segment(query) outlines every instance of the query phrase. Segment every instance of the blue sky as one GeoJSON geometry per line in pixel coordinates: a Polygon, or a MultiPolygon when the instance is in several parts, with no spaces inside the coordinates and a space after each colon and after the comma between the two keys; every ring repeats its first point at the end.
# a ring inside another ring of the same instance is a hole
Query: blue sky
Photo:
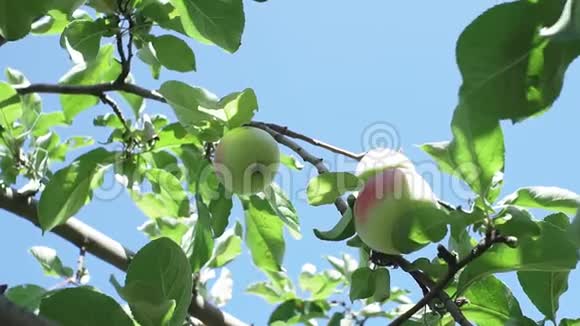
{"type": "MultiPolygon", "coordinates": [[[[261,4],[246,0],[246,28],[241,49],[234,55],[190,41],[195,52],[198,69],[196,73],[180,74],[162,71],[161,80],[175,79],[206,88],[219,95],[251,87],[256,91],[261,107],[255,119],[283,124],[303,133],[355,152],[367,151],[370,143],[397,145],[422,168],[432,170],[429,158],[414,145],[450,139],[449,125],[461,79],[455,64],[455,41],[464,27],[481,12],[499,1],[458,2],[368,1],[288,1],[272,0],[261,4]]],[[[517,125],[505,123],[506,161],[504,195],[526,185],[554,185],[580,192],[580,179],[576,174],[578,157],[576,130],[580,114],[576,107],[580,98],[574,90],[580,83],[579,65],[574,63],[568,71],[563,93],[551,110],[541,116],[517,125]]],[[[41,236],[41,232],[25,221],[9,217],[7,212],[0,212],[0,230],[5,230],[0,242],[4,250],[0,282],[9,284],[34,283],[49,287],[58,282],[43,276],[40,268],[26,250],[35,244],[55,247],[67,265],[75,265],[78,250],[53,235],[41,236]]],[[[70,67],[66,52],[60,48],[56,37],[29,37],[22,41],[5,45],[0,50],[0,68],[11,67],[23,71],[32,82],[56,82],[70,67]]],[[[314,239],[312,228],[328,229],[337,221],[338,215],[333,207],[310,207],[297,195],[296,207],[300,216],[304,237],[299,242],[288,236],[285,264],[290,276],[296,279],[303,263],[310,262],[322,268],[330,267],[321,257],[351,251],[346,247],[314,239]]],[[[122,194],[113,200],[96,200],[83,209],[77,216],[134,250],[145,244],[147,238],[135,229],[147,219],[126,196],[122,194]]],[[[266,279],[252,264],[245,249],[243,254],[230,268],[234,274],[234,298],[225,309],[246,321],[264,326],[273,308],[260,299],[242,293],[249,283],[266,279]]],[[[108,107],[98,106],[80,114],[74,127],[58,129],[64,135],[91,135],[103,142],[107,136],[106,131],[92,127],[92,116],[108,112],[108,107]]],[[[90,256],[87,262],[93,284],[109,293],[115,293],[107,281],[111,273],[123,280],[122,273],[90,256]]],[[[562,297],[559,317],[577,317],[573,294],[580,292],[580,274],[575,271],[571,274],[569,291],[562,297]]],[[[442,175],[435,189],[442,198],[455,204],[467,204],[465,196],[451,190],[452,180],[442,175]]],[[[514,275],[502,276],[520,300],[525,314],[537,320],[541,315],[523,294],[514,275]]],[[[152,80],[146,67],[138,63],[133,71],[139,84],[150,89],[156,89],[161,82],[152,80]]],[[[354,169],[354,163],[306,146],[330,162],[331,167],[343,170],[354,169]]],[[[308,167],[292,177],[293,194],[304,188],[312,171],[308,167]]],[[[418,290],[406,275],[394,272],[392,276],[393,285],[410,289],[417,299],[418,290]]],[[[43,96],[45,111],[59,110],[58,96],[43,96]]],[[[169,107],[149,102],[146,111],[171,115],[169,107]]],[[[423,252],[430,257],[435,256],[435,248],[423,252]]],[[[230,221],[242,217],[238,208],[230,221]]],[[[71,153],[70,159],[80,153],[71,153]]]]}

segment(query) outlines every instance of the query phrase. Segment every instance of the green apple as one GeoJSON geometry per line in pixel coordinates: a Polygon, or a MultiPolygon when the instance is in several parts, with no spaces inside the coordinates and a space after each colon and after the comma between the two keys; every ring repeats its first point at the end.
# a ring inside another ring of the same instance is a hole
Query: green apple
{"type": "Polygon", "coordinates": [[[238,194],[249,194],[259,192],[266,188],[272,181],[278,171],[280,156],[278,145],[274,138],[270,134],[263,130],[252,127],[240,127],[229,131],[223,136],[216,149],[214,163],[215,169],[219,179],[228,191],[238,194]]]}
{"type": "Polygon", "coordinates": [[[406,254],[417,250],[429,243],[433,238],[437,238],[446,230],[441,229],[445,225],[436,225],[438,235],[429,234],[433,228],[431,224],[430,217],[439,218],[437,200],[431,188],[415,170],[403,167],[387,168],[379,173],[370,177],[358,194],[354,207],[355,219],[355,230],[363,242],[373,250],[387,254],[406,254]]]}
{"type": "Polygon", "coordinates": [[[414,166],[410,159],[400,152],[392,149],[384,148],[377,148],[371,150],[366,153],[357,165],[355,173],[361,180],[366,181],[372,176],[377,174],[388,168],[403,167],[409,169],[414,170],[414,166]]]}

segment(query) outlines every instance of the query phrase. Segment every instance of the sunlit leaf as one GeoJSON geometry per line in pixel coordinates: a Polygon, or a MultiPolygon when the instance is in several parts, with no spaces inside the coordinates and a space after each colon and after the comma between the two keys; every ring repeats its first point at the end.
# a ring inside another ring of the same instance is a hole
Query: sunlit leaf
{"type": "Polygon", "coordinates": [[[39,246],[35,246],[30,249],[30,252],[34,257],[40,264],[42,268],[45,275],[60,278],[68,278],[72,276],[73,272],[72,268],[64,266],[62,262],[58,256],[55,250],[51,248],[39,246]]]}
{"type": "Polygon", "coordinates": [[[566,272],[575,268],[578,260],[578,255],[575,246],[567,235],[567,231],[549,222],[542,221],[537,223],[541,228],[541,235],[536,237],[528,236],[523,236],[518,239],[518,245],[515,249],[502,244],[497,244],[476,260],[469,264],[462,272],[459,279],[458,287],[462,292],[471,284],[490,274],[511,271],[532,271],[555,272],[566,272]]]}
{"type": "Polygon", "coordinates": [[[568,214],[575,214],[580,206],[580,195],[565,189],[554,187],[539,187],[532,187],[520,188],[515,192],[505,197],[500,203],[502,205],[513,205],[531,208],[540,208],[568,214]]]}
{"type": "MultiPolygon", "coordinates": [[[[65,85],[89,85],[112,81],[116,79],[121,71],[121,67],[118,61],[114,59],[114,48],[111,44],[101,47],[95,59],[84,63],[80,63],[75,66],[60,79],[59,83],[65,85]]],[[[60,100],[66,119],[70,122],[77,115],[81,112],[97,104],[98,98],[90,95],[68,94],[61,94],[60,100]]]]}
{"type": "Polygon", "coordinates": [[[452,132],[454,137],[449,146],[449,154],[454,165],[456,173],[469,185],[474,192],[491,202],[497,197],[501,184],[504,167],[505,153],[503,134],[498,121],[483,112],[465,104],[462,104],[456,108],[451,125],[452,132]]]}
{"type": "Polygon", "coordinates": [[[58,225],[66,222],[66,220],[76,213],[91,199],[92,191],[98,184],[101,179],[106,168],[112,164],[115,154],[102,148],[98,148],[79,157],[70,165],[56,172],[52,177],[41,195],[38,206],[39,223],[44,231],[48,231],[58,225]]]}
{"type": "Polygon", "coordinates": [[[283,234],[283,223],[267,201],[253,194],[250,199],[244,202],[246,232],[245,239],[247,245],[250,250],[254,264],[261,269],[274,272],[280,271],[285,250],[285,244],[283,234]]]}
{"type": "Polygon", "coordinates": [[[170,0],[177,10],[182,24],[185,31],[189,36],[205,43],[215,44],[230,52],[235,52],[239,47],[241,43],[241,38],[245,23],[242,1],[240,0],[221,1],[203,0],[170,0]]]}
{"type": "Polygon", "coordinates": [[[488,10],[475,19],[462,33],[457,42],[456,52],[457,60],[463,79],[460,94],[461,102],[471,107],[476,111],[495,119],[509,119],[519,121],[542,112],[550,106],[560,93],[565,72],[568,66],[580,52],[580,45],[576,42],[556,42],[538,37],[537,33],[540,28],[554,23],[560,15],[564,1],[515,1],[497,5],[488,10]]]}
{"type": "Polygon", "coordinates": [[[257,98],[254,91],[248,88],[241,92],[237,92],[229,95],[221,99],[220,103],[224,108],[227,119],[227,124],[230,129],[238,127],[250,122],[258,108],[257,98]]]}
{"type": "Polygon", "coordinates": [[[291,235],[296,239],[300,239],[302,236],[300,228],[300,223],[299,219],[298,214],[291,200],[287,196],[283,189],[275,183],[271,183],[269,188],[265,192],[267,198],[271,206],[277,214],[287,227],[291,235]]]}
{"type": "Polygon", "coordinates": [[[308,204],[315,206],[333,203],[337,198],[346,192],[356,190],[359,185],[359,181],[357,177],[351,173],[341,172],[327,172],[319,175],[310,180],[307,187],[308,204]]]}

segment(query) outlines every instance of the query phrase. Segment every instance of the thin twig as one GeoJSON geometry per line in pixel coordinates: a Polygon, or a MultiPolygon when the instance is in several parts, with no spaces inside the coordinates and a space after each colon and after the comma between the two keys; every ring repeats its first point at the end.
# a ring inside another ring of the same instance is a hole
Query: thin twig
{"type": "MultiPolygon", "coordinates": [[[[438,292],[437,296],[443,303],[447,311],[457,323],[463,326],[472,326],[471,322],[469,322],[458,306],[455,301],[453,301],[447,293],[443,290],[438,292]]],[[[412,264],[405,260],[402,256],[398,256],[399,262],[404,261],[408,264],[404,265],[400,265],[405,272],[409,273],[423,290],[423,295],[427,295],[430,290],[426,293],[423,288],[433,289],[436,284],[428,275],[423,272],[419,270],[412,270],[408,268],[412,264]]]]}
{"type": "MultiPolygon", "coordinates": [[[[129,27],[128,31],[129,37],[127,45],[127,64],[130,68],[133,55],[133,34],[134,22],[132,18],[130,13],[126,13],[124,17],[128,20],[129,27]]],[[[130,1],[127,1],[127,7],[129,2],[130,1]]]]}
{"type": "Polygon", "coordinates": [[[131,131],[130,127],[121,110],[117,103],[111,98],[104,93],[101,93],[99,97],[102,102],[107,105],[111,107],[114,112],[119,119],[125,129],[127,133],[130,133],[131,131]]]}
{"type": "Polygon", "coordinates": [[[321,141],[316,139],[294,131],[289,129],[287,126],[281,126],[273,123],[257,122],[263,124],[275,131],[289,137],[302,140],[315,146],[323,148],[335,153],[340,154],[353,159],[360,161],[365,154],[366,153],[361,153],[357,154],[352,152],[330,144],[321,141]]]}
{"type": "Polygon", "coordinates": [[[121,65],[122,69],[120,74],[117,78],[114,83],[119,84],[123,83],[128,75],[129,71],[129,69],[127,69],[127,58],[125,54],[124,46],[121,31],[117,32],[115,36],[116,38],[116,42],[117,50],[121,63],[121,65]]]}
{"type": "MultiPolygon", "coordinates": [[[[302,158],[304,161],[308,162],[314,166],[317,170],[319,174],[323,174],[329,172],[328,168],[324,165],[322,158],[316,157],[307,151],[302,147],[295,142],[290,139],[282,134],[268,127],[266,124],[258,122],[251,122],[249,125],[259,128],[271,134],[277,142],[289,148],[302,158]]],[[[341,214],[345,213],[348,207],[346,201],[339,197],[335,200],[334,204],[341,214]]]]}
{"type": "Polygon", "coordinates": [[[143,88],[134,84],[128,83],[117,84],[113,83],[103,83],[91,85],[70,85],[48,84],[40,83],[38,84],[31,84],[25,87],[15,87],[16,91],[21,95],[33,93],[43,93],[66,94],[92,95],[98,97],[104,92],[121,91],[137,95],[149,99],[164,103],[166,103],[165,98],[158,93],[154,91],[143,88]]]}
{"type": "Polygon", "coordinates": [[[86,246],[84,245],[79,248],[79,255],[77,265],[77,269],[75,277],[76,281],[76,283],[81,284],[82,284],[82,278],[86,275],[86,271],[87,271],[85,262],[86,250],[86,246]]]}
{"type": "Polygon", "coordinates": [[[465,258],[457,262],[457,264],[448,265],[448,270],[445,277],[436,282],[427,295],[426,295],[411,308],[399,316],[388,325],[392,326],[401,325],[410,318],[433,299],[441,293],[444,293],[444,290],[448,283],[454,278],[455,274],[465,267],[468,264],[483,254],[492,247],[495,243],[506,243],[507,238],[502,236],[495,229],[491,229],[487,232],[485,238],[478,243],[465,258]]]}
{"type": "MultiPolygon", "coordinates": [[[[127,20],[129,25],[128,33],[129,35],[128,41],[126,46],[128,51],[125,51],[123,41],[123,35],[121,26],[119,26],[119,32],[117,32],[115,36],[116,38],[117,51],[121,62],[121,67],[122,69],[120,74],[117,78],[114,83],[117,84],[123,84],[126,80],[130,73],[131,67],[131,61],[133,56],[132,45],[133,41],[133,37],[132,28],[134,24],[130,14],[128,11],[128,6],[129,0],[124,5],[122,0],[117,0],[118,8],[123,18],[127,20]]],[[[122,19],[119,23],[122,24],[122,19]]]]}
{"type": "MultiPolygon", "coordinates": [[[[413,264],[400,255],[389,255],[373,251],[371,254],[371,260],[376,264],[382,266],[395,266],[400,268],[411,276],[422,290],[424,296],[426,295],[435,287],[436,283],[426,274],[422,271],[415,268],[413,264]]],[[[440,291],[437,296],[445,306],[446,310],[449,312],[456,322],[463,326],[472,326],[472,325],[463,314],[456,303],[449,297],[445,291],[440,291]]]]}

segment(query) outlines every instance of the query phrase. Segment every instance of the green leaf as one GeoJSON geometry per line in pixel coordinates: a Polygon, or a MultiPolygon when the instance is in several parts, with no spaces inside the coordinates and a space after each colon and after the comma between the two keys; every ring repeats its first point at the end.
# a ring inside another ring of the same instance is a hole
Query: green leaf
{"type": "Polygon", "coordinates": [[[352,210],[349,207],[346,212],[342,216],[338,223],[331,229],[327,231],[321,231],[317,229],[314,229],[314,233],[316,237],[322,240],[329,241],[341,241],[351,237],[355,234],[355,230],[353,214],[352,210]]]}
{"type": "Polygon", "coordinates": [[[321,318],[325,317],[328,306],[325,301],[304,301],[300,299],[290,299],[276,307],[269,318],[268,325],[291,325],[307,321],[314,318],[321,318]]]}
{"type": "Polygon", "coordinates": [[[157,80],[159,77],[161,69],[161,64],[155,54],[153,46],[151,43],[147,43],[137,51],[137,57],[144,63],[148,65],[151,72],[153,78],[157,80]]]}
{"type": "Polygon", "coordinates": [[[328,322],[327,326],[341,326],[341,320],[345,319],[344,312],[335,312],[331,317],[328,322]]]}
{"type": "Polygon", "coordinates": [[[352,274],[351,277],[351,285],[349,295],[350,300],[353,301],[357,299],[365,299],[373,296],[375,289],[375,280],[373,270],[368,267],[357,268],[352,274]]]}
{"type": "Polygon", "coordinates": [[[545,272],[528,271],[524,272],[518,272],[517,274],[520,285],[526,294],[538,309],[541,312],[545,315],[547,319],[554,321],[556,320],[556,313],[559,307],[559,298],[568,288],[568,280],[569,272],[545,272]]]}
{"type": "Polygon", "coordinates": [[[246,290],[247,293],[256,295],[261,297],[271,304],[278,303],[286,300],[285,295],[288,293],[282,293],[277,290],[270,282],[260,282],[254,283],[249,285],[246,290]]]}
{"type": "Polygon", "coordinates": [[[271,206],[277,214],[287,227],[290,233],[295,239],[299,239],[302,237],[300,227],[300,223],[297,211],[292,203],[284,192],[284,190],[275,183],[271,183],[269,187],[265,192],[265,194],[271,206]]]}
{"type": "Polygon", "coordinates": [[[95,116],[93,120],[93,125],[95,126],[102,127],[106,127],[114,129],[121,129],[124,127],[121,121],[117,115],[113,113],[105,113],[107,114],[99,115],[95,116]]]}
{"type": "Polygon", "coordinates": [[[280,162],[286,166],[287,167],[291,169],[299,171],[303,169],[304,165],[295,157],[291,155],[287,155],[283,153],[280,153],[280,162]]]}
{"type": "Polygon", "coordinates": [[[63,265],[55,250],[51,248],[39,246],[35,246],[30,249],[30,252],[34,257],[41,265],[42,268],[45,275],[60,278],[68,278],[72,277],[73,273],[72,268],[63,265]]]}
{"type": "Polygon", "coordinates": [[[558,19],[564,1],[516,1],[498,5],[486,11],[465,28],[458,40],[456,50],[457,62],[463,78],[460,94],[461,101],[466,102],[476,111],[496,119],[510,119],[514,121],[520,121],[528,117],[536,115],[547,109],[559,95],[563,84],[564,74],[568,66],[580,52],[580,45],[576,42],[554,42],[539,37],[537,32],[540,27],[550,25],[558,19]]]}
{"type": "Polygon", "coordinates": [[[118,6],[116,1],[114,0],[88,0],[87,6],[88,5],[92,7],[98,12],[108,14],[112,14],[117,10],[118,6]]]}
{"type": "Polygon", "coordinates": [[[94,139],[88,136],[75,136],[68,138],[65,142],[65,143],[69,148],[70,149],[76,149],[88,146],[94,144],[94,139]]]}
{"type": "Polygon", "coordinates": [[[218,100],[216,96],[203,89],[190,86],[184,83],[177,81],[166,81],[161,87],[158,92],[162,94],[174,111],[180,123],[189,131],[195,133],[195,129],[190,129],[195,126],[199,126],[204,121],[213,120],[214,116],[210,114],[207,110],[200,110],[204,108],[216,112],[218,100]]]}
{"type": "Polygon", "coordinates": [[[426,143],[419,146],[419,148],[429,155],[434,159],[437,164],[439,169],[443,172],[454,175],[455,171],[455,164],[452,159],[449,152],[450,142],[448,141],[441,141],[443,142],[426,143]]]}
{"type": "Polygon", "coordinates": [[[209,206],[209,210],[211,214],[211,223],[213,231],[214,237],[218,237],[222,235],[227,227],[229,223],[229,218],[233,204],[231,197],[231,195],[227,193],[223,185],[220,183],[218,186],[217,192],[215,197],[211,199],[209,206]]]}
{"type": "Polygon", "coordinates": [[[31,31],[33,34],[44,35],[56,35],[61,34],[69,23],[69,15],[58,10],[49,10],[45,16],[38,20],[34,22],[31,26],[31,31]]]}
{"type": "Polygon", "coordinates": [[[337,198],[346,192],[356,190],[359,185],[359,180],[355,175],[345,172],[328,172],[319,175],[309,181],[307,188],[307,195],[309,204],[315,206],[333,203],[337,198]]]}
{"type": "Polygon", "coordinates": [[[50,3],[44,0],[32,0],[28,1],[24,4],[18,1],[8,0],[0,0],[0,33],[7,41],[14,41],[24,37],[30,32],[32,22],[43,15],[50,6],[50,3]]]}
{"type": "Polygon", "coordinates": [[[245,19],[244,18],[243,5],[241,0],[220,1],[204,0],[169,0],[175,7],[180,18],[185,31],[190,37],[194,38],[203,43],[215,44],[228,51],[233,53],[238,49],[241,43],[241,37],[243,32],[245,19]]]}
{"type": "Polygon", "coordinates": [[[410,253],[430,243],[435,243],[441,241],[445,236],[447,232],[447,225],[450,222],[448,213],[443,209],[435,206],[430,202],[415,202],[412,207],[409,207],[405,213],[414,218],[405,220],[407,223],[400,223],[396,232],[392,233],[393,241],[393,248],[402,253],[410,253]]]}
{"type": "Polygon", "coordinates": [[[100,46],[101,38],[106,31],[104,23],[99,21],[85,20],[74,20],[67,25],[62,34],[61,43],[64,47],[69,47],[78,52],[82,55],[83,61],[88,62],[94,60],[98,54],[100,46]]]}
{"type": "Polygon", "coordinates": [[[191,252],[188,251],[190,264],[193,272],[197,272],[211,259],[214,245],[214,240],[211,222],[211,215],[207,206],[203,202],[201,195],[197,192],[196,197],[197,212],[198,218],[194,231],[194,239],[191,245],[191,252]]]}
{"type": "Polygon", "coordinates": [[[68,15],[72,15],[76,9],[77,10],[80,7],[85,4],[86,0],[53,0],[50,2],[52,7],[53,8],[63,13],[68,15]]]}
{"type": "MultiPolygon", "coordinates": [[[[174,176],[179,182],[181,184],[181,180],[183,176],[182,170],[176,157],[172,154],[167,151],[156,151],[149,153],[143,153],[142,156],[147,162],[150,166],[156,168],[164,170],[174,176]]],[[[183,188],[182,185],[178,188],[183,188]]],[[[177,184],[175,184],[177,189],[177,184]]]]}
{"type": "MultiPolygon", "coordinates": [[[[140,118],[145,108],[145,103],[144,98],[138,95],[132,93],[122,92],[118,92],[125,101],[131,108],[134,115],[136,119],[140,118]]],[[[130,73],[126,79],[128,83],[136,83],[133,77],[130,73]]]]}
{"type": "MultiPolygon", "coordinates": [[[[211,165],[206,164],[202,149],[192,144],[185,144],[178,147],[171,147],[170,150],[176,154],[182,161],[186,176],[186,180],[188,185],[188,190],[192,193],[197,193],[199,186],[198,182],[200,175],[209,177],[204,169],[211,169],[211,165]]],[[[200,180],[200,182],[207,182],[207,180],[200,180]]]]}
{"type": "Polygon", "coordinates": [[[35,161],[35,165],[38,169],[42,171],[49,162],[47,159],[52,160],[64,161],[66,154],[68,150],[68,144],[60,142],[60,138],[57,133],[51,132],[37,138],[35,142],[36,150],[35,161]]]}
{"type": "Polygon", "coordinates": [[[540,208],[568,214],[575,214],[580,206],[580,196],[573,192],[565,189],[554,187],[529,187],[521,188],[501,200],[500,205],[513,205],[531,208],[540,208]]]}
{"type": "Polygon", "coordinates": [[[238,235],[232,230],[232,232],[225,233],[223,239],[218,240],[215,250],[211,259],[207,266],[213,268],[217,268],[222,267],[232,261],[241,254],[242,248],[242,238],[238,235]]]}
{"type": "Polygon", "coordinates": [[[569,319],[565,318],[565,319],[560,320],[559,326],[580,326],[580,319],[569,319]]]}
{"type": "MultiPolygon", "coordinates": [[[[20,122],[29,130],[34,127],[34,125],[37,121],[38,117],[42,110],[42,100],[40,96],[35,93],[30,94],[21,95],[21,106],[22,114],[20,118],[20,122]]],[[[14,69],[10,68],[6,68],[5,74],[9,83],[16,87],[25,87],[31,84],[30,83],[23,73],[14,69]]]]}
{"type": "Polygon", "coordinates": [[[341,259],[333,256],[327,256],[326,259],[333,267],[336,270],[348,279],[350,279],[351,274],[359,267],[359,263],[351,256],[347,254],[343,254],[341,259]]]}
{"type": "Polygon", "coordinates": [[[463,104],[456,108],[451,125],[452,132],[454,137],[449,146],[449,154],[456,168],[457,173],[471,188],[477,194],[493,203],[498,194],[503,175],[505,150],[504,145],[503,134],[498,121],[467,105],[463,104]]]}
{"type": "MultiPolygon", "coordinates": [[[[87,62],[80,63],[75,66],[66,74],[60,79],[59,83],[63,85],[89,85],[113,81],[119,76],[121,69],[120,63],[114,59],[114,49],[112,45],[106,45],[101,47],[95,59],[87,62]]],[[[70,122],[76,115],[98,103],[98,98],[92,95],[64,94],[60,96],[60,100],[66,119],[70,122]]]]}
{"type": "Polygon", "coordinates": [[[326,300],[335,293],[338,292],[336,288],[343,282],[343,278],[333,270],[334,274],[328,271],[320,273],[315,273],[315,267],[307,263],[303,268],[299,278],[299,284],[302,290],[310,292],[311,294],[310,298],[313,300],[326,300]]]}
{"type": "Polygon", "coordinates": [[[97,186],[102,177],[105,170],[113,161],[115,154],[102,148],[98,148],[79,157],[70,165],[58,171],[53,175],[40,197],[38,208],[38,215],[41,228],[45,231],[50,230],[56,226],[65,223],[71,216],[75,214],[91,199],[92,189],[97,186]]]}
{"type": "Polygon", "coordinates": [[[149,18],[163,28],[163,29],[175,31],[182,34],[187,35],[184,30],[179,17],[180,15],[172,4],[168,2],[152,1],[143,0],[140,5],[142,8],[141,12],[144,16],[149,18]]]}
{"type": "Polygon", "coordinates": [[[151,241],[160,237],[165,237],[169,238],[178,244],[181,244],[182,238],[191,227],[192,222],[179,218],[164,217],[153,220],[150,220],[141,225],[138,229],[144,233],[148,236],[151,241]]]}
{"type": "Polygon", "coordinates": [[[372,297],[375,302],[382,302],[390,297],[390,275],[388,270],[384,268],[379,268],[374,270],[367,267],[362,267],[357,269],[352,273],[350,283],[351,281],[351,286],[349,296],[352,301],[359,299],[364,299],[372,297]]]}
{"type": "Polygon", "coordinates": [[[15,89],[9,84],[4,82],[0,82],[0,126],[4,129],[11,130],[13,123],[22,116],[22,111],[21,100],[15,89]]]}
{"type": "Polygon", "coordinates": [[[136,205],[149,217],[154,219],[164,217],[188,217],[190,214],[189,199],[180,181],[172,174],[162,169],[156,168],[146,170],[145,176],[152,186],[153,192],[143,194],[137,189],[131,190],[131,196],[136,205]]]}
{"type": "Polygon", "coordinates": [[[441,259],[437,257],[430,260],[424,257],[415,259],[412,265],[417,269],[424,272],[428,275],[435,281],[439,280],[440,278],[444,277],[447,272],[447,266],[445,262],[441,259]]]}
{"type": "Polygon", "coordinates": [[[37,137],[48,133],[50,129],[56,126],[63,126],[67,125],[65,117],[63,111],[54,111],[56,112],[42,113],[39,115],[37,120],[32,129],[33,136],[37,137]]]}
{"type": "Polygon", "coordinates": [[[450,213],[449,216],[451,235],[449,239],[449,243],[450,249],[456,251],[459,255],[460,259],[470,254],[472,247],[477,243],[471,243],[474,241],[471,237],[468,231],[468,226],[481,222],[487,217],[481,210],[475,208],[470,212],[466,212],[462,210],[455,210],[450,213]]]}
{"type": "Polygon", "coordinates": [[[375,282],[375,289],[373,295],[373,300],[377,302],[383,302],[389,298],[391,293],[391,289],[390,276],[389,270],[385,268],[379,268],[373,271],[375,282]]]}
{"type": "MultiPolygon", "coordinates": [[[[195,228],[192,235],[193,237],[189,243],[187,252],[192,269],[195,272],[199,271],[212,257],[214,246],[214,237],[212,227],[212,217],[208,207],[204,202],[200,191],[196,191],[195,197],[197,212],[197,220],[195,228]]],[[[207,160],[203,160],[195,178],[196,188],[198,190],[202,181],[203,171],[212,165],[207,160]]]]}
{"type": "Polygon", "coordinates": [[[515,206],[507,206],[504,210],[498,217],[494,219],[494,224],[501,234],[509,236],[524,237],[535,237],[541,235],[541,227],[528,211],[524,209],[521,209],[515,206]]]}
{"type": "Polygon", "coordinates": [[[121,294],[128,303],[136,321],[145,326],[155,326],[153,322],[166,319],[169,315],[170,319],[167,325],[174,326],[181,326],[185,319],[191,301],[193,284],[190,265],[186,256],[178,245],[166,238],[160,238],[150,242],[136,254],[128,268],[124,287],[121,294]]]}
{"type": "Polygon", "coordinates": [[[254,91],[249,88],[239,92],[233,93],[221,99],[220,103],[224,108],[227,119],[227,124],[230,130],[250,122],[254,116],[255,112],[258,111],[258,105],[257,98],[254,91]]]}
{"type": "Polygon", "coordinates": [[[43,288],[39,286],[31,284],[25,284],[14,287],[8,289],[4,296],[12,302],[30,311],[35,312],[38,308],[40,304],[42,298],[47,291],[43,288]]]}
{"type": "Polygon", "coordinates": [[[253,194],[249,199],[243,201],[244,205],[246,228],[245,240],[247,245],[250,250],[254,264],[262,270],[275,272],[280,271],[285,250],[285,244],[283,234],[283,224],[269,203],[265,200],[253,194]]]}
{"type": "Polygon", "coordinates": [[[181,72],[186,72],[195,70],[195,57],[193,52],[186,42],[172,35],[164,35],[153,38],[151,41],[157,59],[161,65],[170,70],[181,72]]]}
{"type": "Polygon", "coordinates": [[[79,287],[75,288],[68,288],[57,291],[43,299],[40,305],[40,315],[45,317],[63,326],[75,326],[79,325],[94,326],[110,325],[113,326],[133,326],[133,322],[129,316],[125,313],[121,306],[110,297],[85,287],[79,287]]]}
{"type": "MultiPolygon", "coordinates": [[[[192,144],[197,146],[199,144],[199,140],[192,134],[187,132],[181,124],[177,123],[173,123],[163,127],[159,133],[158,132],[159,140],[155,144],[154,150],[160,150],[164,149],[169,148],[179,147],[186,144],[188,145],[192,144]]],[[[186,168],[190,169],[189,165],[186,165],[186,168]]]]}
{"type": "Polygon", "coordinates": [[[464,295],[470,302],[461,308],[468,320],[479,325],[500,326],[512,324],[515,325],[530,325],[524,322],[525,318],[522,314],[520,306],[516,299],[512,294],[507,286],[506,286],[499,280],[493,276],[488,276],[471,285],[464,295]]]}
{"type": "Polygon", "coordinates": [[[578,210],[578,212],[572,221],[571,225],[568,228],[568,234],[571,240],[576,246],[576,247],[580,249],[580,210],[578,210]]]}
{"type": "Polygon", "coordinates": [[[490,274],[511,271],[532,271],[555,272],[566,272],[575,268],[578,258],[575,246],[570,240],[567,235],[567,231],[556,225],[550,222],[543,221],[538,223],[541,229],[541,236],[523,236],[518,238],[518,247],[513,249],[503,244],[497,244],[476,260],[471,263],[464,269],[459,278],[458,288],[460,292],[464,291],[469,285],[490,274]]]}

